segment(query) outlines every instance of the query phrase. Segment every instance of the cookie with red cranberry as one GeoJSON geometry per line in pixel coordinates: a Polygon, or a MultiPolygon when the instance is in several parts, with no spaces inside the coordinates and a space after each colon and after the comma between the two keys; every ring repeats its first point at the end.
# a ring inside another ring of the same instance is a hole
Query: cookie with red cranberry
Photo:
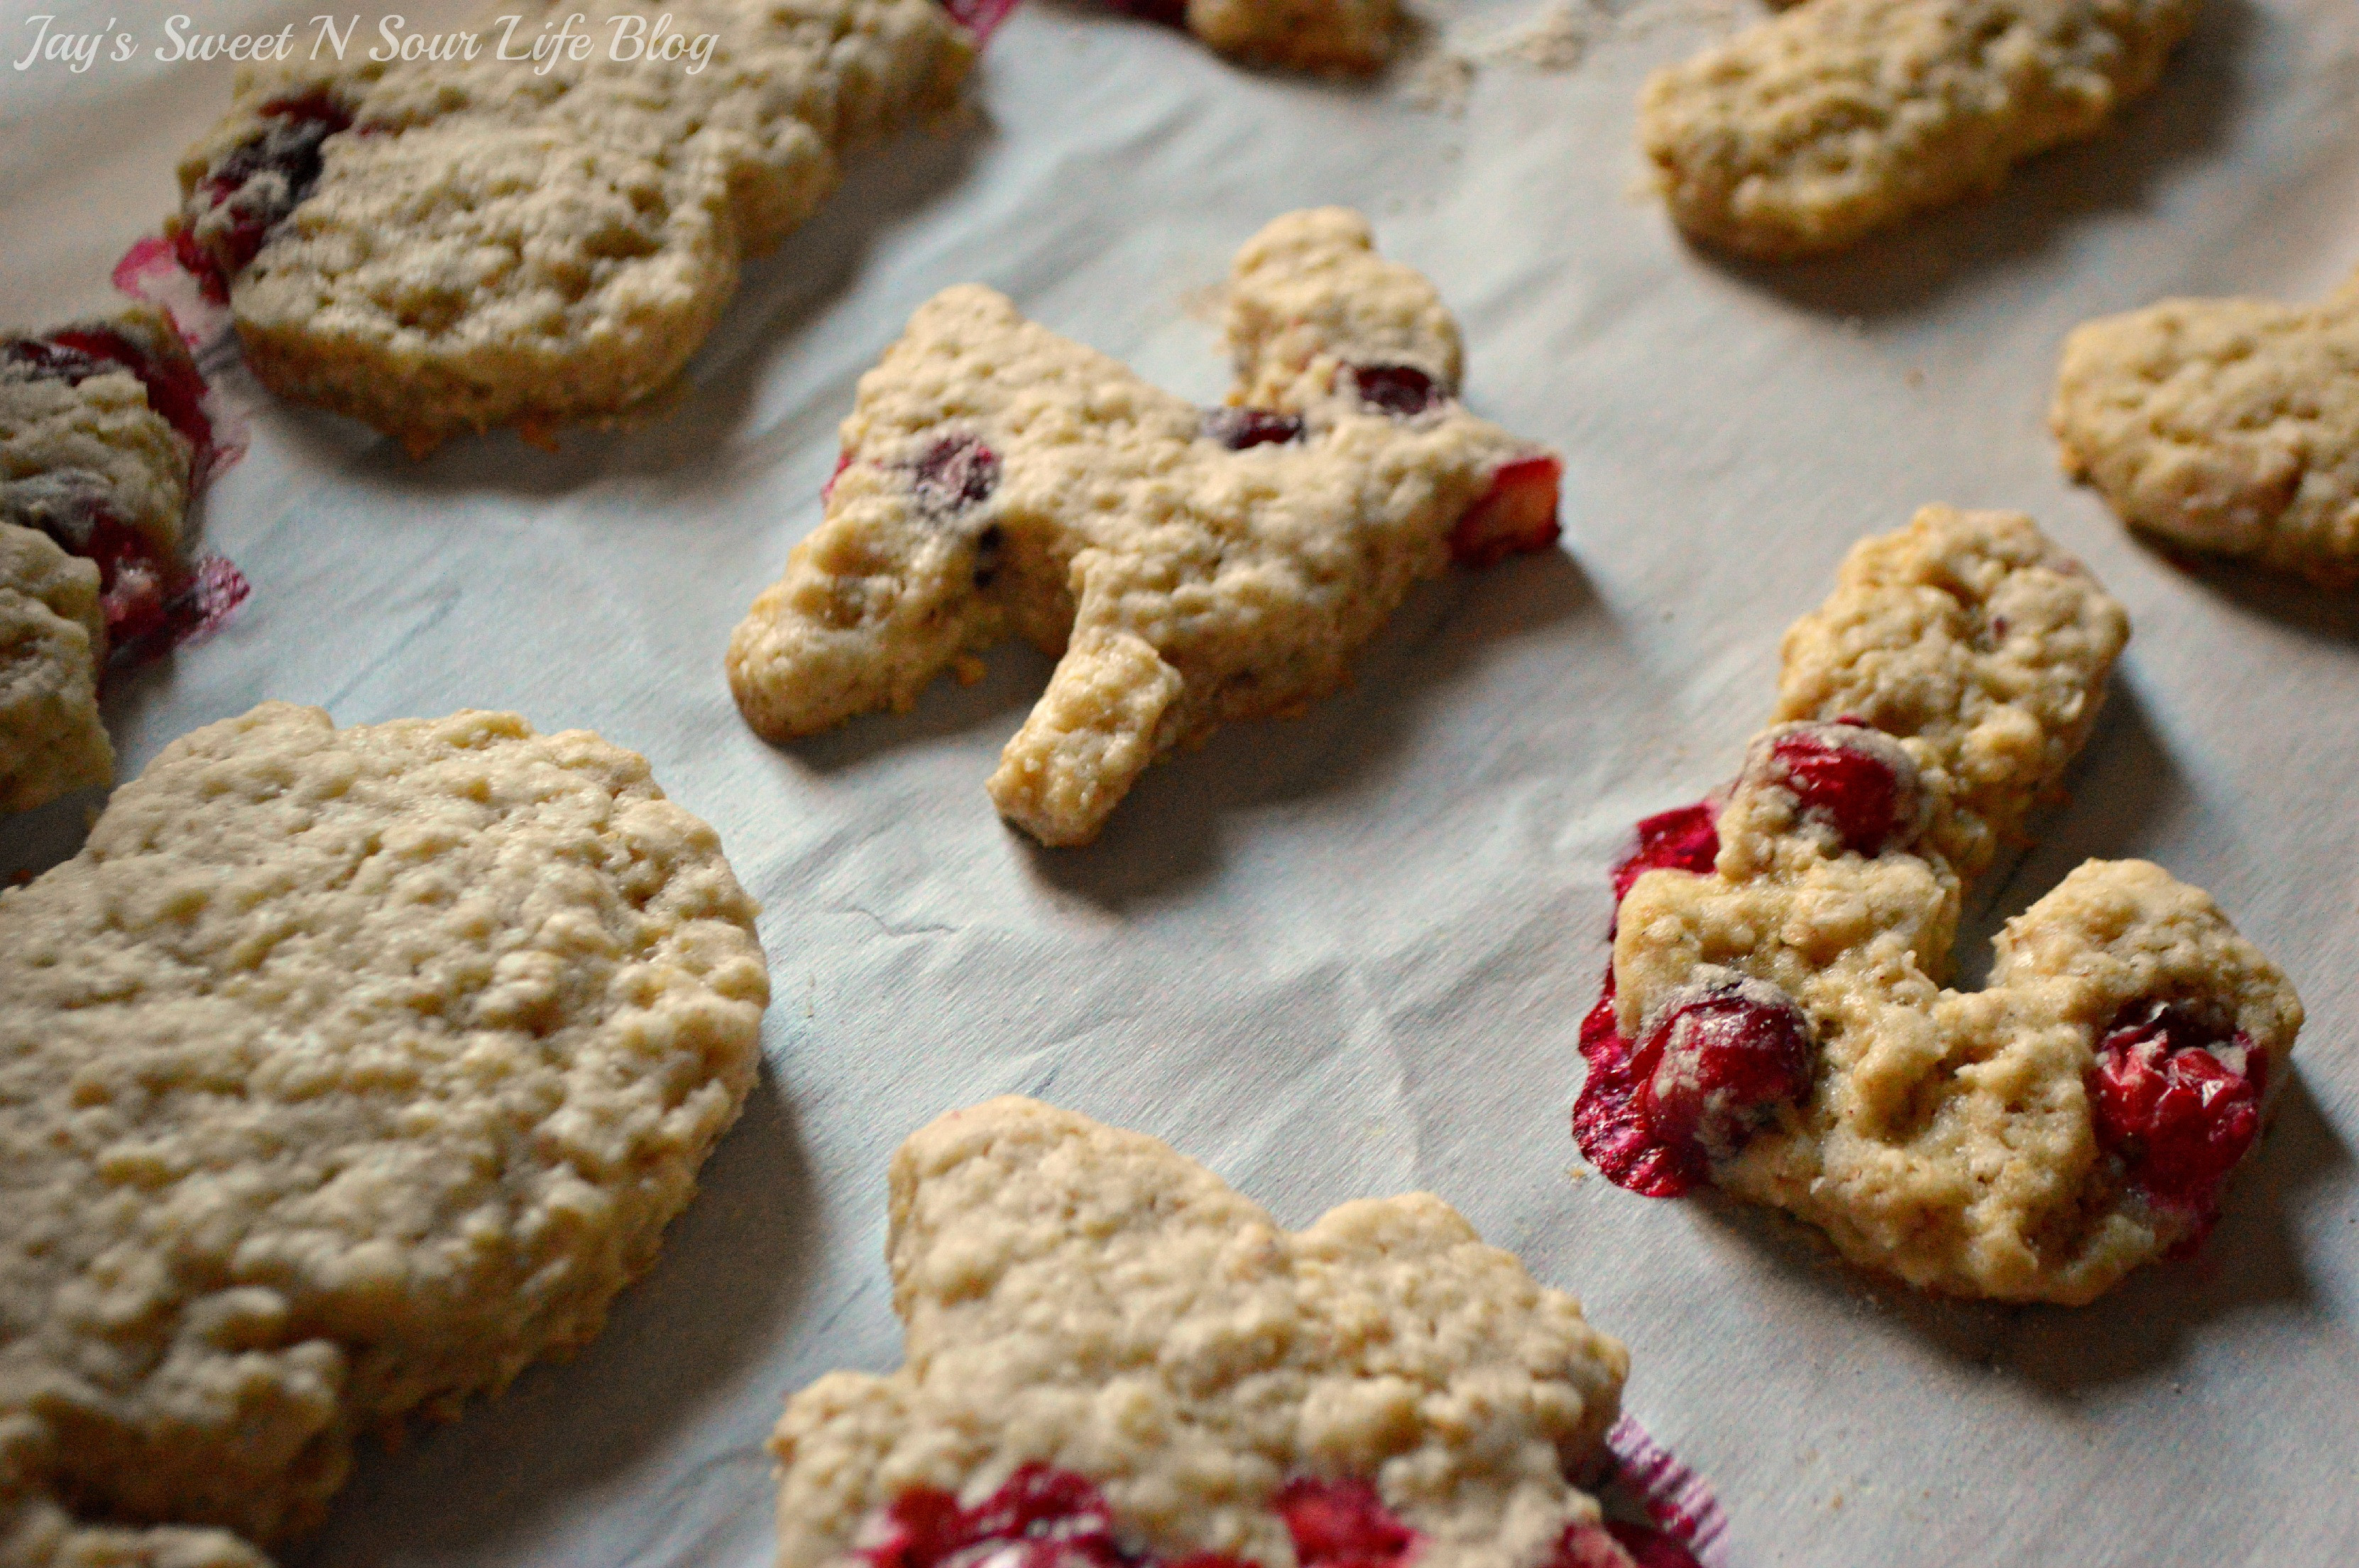
{"type": "Polygon", "coordinates": [[[2148,91],[2193,21],[2198,0],[1809,0],[1649,79],[1642,97],[1639,138],[1673,218],[1689,235],[1745,256],[1775,261],[1834,251],[1917,213],[1998,188],[2012,165],[2048,148],[2096,135],[2121,103],[2148,91]]]}
{"type": "MultiPolygon", "coordinates": [[[[264,76],[248,82],[228,118],[183,158],[174,241],[184,260],[228,299],[249,365],[278,393],[367,421],[420,452],[456,433],[516,422],[530,429],[618,412],[667,385],[701,342],[735,289],[741,265],[801,223],[839,181],[842,156],[950,104],[975,51],[972,34],[933,0],[819,0],[787,7],[753,0],[606,0],[583,7],[577,27],[595,47],[506,61],[488,47],[475,58],[264,76]],[[708,59],[663,58],[663,38],[712,41],[708,59]],[[628,38],[642,52],[618,60],[615,40],[628,38]]],[[[525,54],[529,27],[507,53],[525,54]]]]}
{"type": "Polygon", "coordinates": [[[515,715],[476,713],[337,729],[323,712],[275,702],[179,738],[112,799],[77,857],[0,898],[0,1563],[244,1565],[316,1522],[349,1473],[355,1440],[501,1388],[530,1362],[594,1337],[617,1290],[653,1263],[662,1233],[754,1082],[766,979],[754,914],[711,829],[663,796],[643,759],[583,731],[540,735],[515,715]]]}
{"type": "Polygon", "coordinates": [[[1926,507],[1907,529],[1855,546],[1828,602],[1788,631],[1777,711],[1730,789],[1704,804],[1649,819],[1616,876],[1617,925],[1603,996],[1581,1030],[1588,1072],[1573,1117],[1583,1152],[1617,1184],[1665,1197],[1706,1181],[1811,1220],[1853,1260],[1939,1292],[2085,1303],[2139,1265],[2201,1240],[2217,1214],[2222,1184],[2252,1147],[2284,1078],[2303,1009],[2290,984],[2203,893],[2143,861],[2088,862],[2006,927],[1983,990],[1946,987],[1964,889],[2058,784],[2089,732],[2128,626],[2120,605],[2023,516],[1926,507]]]}
{"type": "Polygon", "coordinates": [[[1627,1368],[1626,1352],[1586,1323],[1573,1298],[1541,1285],[1436,1197],[1419,1194],[1345,1203],[1299,1234],[1160,1141],[1018,1097],[946,1115],[908,1139],[892,1160],[889,1263],[906,1339],[903,1368],[886,1377],[834,1372],[792,1398],[771,1442],[780,1465],[780,1568],[940,1568],[987,1560],[1098,1568],[1304,1564],[1304,1568],[1628,1568],[1591,1499],[1566,1475],[1597,1458],[1627,1368]]]}
{"type": "Polygon", "coordinates": [[[2083,324],[2065,343],[2050,419],[2068,472],[2094,485],[2125,522],[2176,545],[2300,572],[2325,586],[2345,586],[2359,579],[2359,278],[2320,304],[2303,309],[2256,299],[2177,299],[2083,324]]]}
{"type": "Polygon", "coordinates": [[[114,753],[97,707],[97,686],[107,638],[100,604],[99,572],[92,562],[70,556],[44,533],[0,522],[0,813],[27,811],[74,789],[112,782],[114,753]]]}
{"type": "Polygon", "coordinates": [[[1364,219],[1329,208],[1282,216],[1243,247],[1231,277],[1227,325],[1237,376],[1228,405],[1208,411],[1150,385],[1111,359],[1026,320],[1006,298],[975,285],[949,289],[918,310],[903,338],[862,381],[821,521],[735,631],[727,658],[731,686],[749,724],[775,740],[808,734],[878,707],[906,708],[944,668],[1011,635],[1060,658],[1047,691],[1005,751],[988,789],[1002,813],[1047,844],[1086,844],[1149,762],[1227,721],[1288,713],[1339,685],[1351,653],[1375,632],[1418,579],[1549,545],[1557,536],[1558,459],[1466,411],[1457,396],[1462,354],[1456,325],[1424,277],[1375,255],[1364,219]]]}

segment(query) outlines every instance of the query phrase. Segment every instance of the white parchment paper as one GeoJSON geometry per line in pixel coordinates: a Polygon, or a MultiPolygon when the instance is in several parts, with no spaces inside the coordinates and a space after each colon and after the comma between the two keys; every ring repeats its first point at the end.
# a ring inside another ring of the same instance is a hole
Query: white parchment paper
{"type": "MultiPolygon", "coordinates": [[[[670,792],[717,825],[763,916],[777,997],[764,1030],[771,1071],[655,1269],[592,1348],[390,1456],[372,1455],[304,1563],[375,1565],[764,1563],[771,1498],[761,1441],[787,1393],[831,1367],[890,1367],[899,1350],[881,1257],[885,1160],[902,1135],[940,1111],[1009,1090],[1167,1137],[1299,1225],[1342,1199],[1422,1186],[1441,1193],[1632,1346],[1628,1409],[1719,1487],[1740,1564],[2333,1564],[2359,1559],[2359,1067],[2350,1044],[2359,1015],[2359,599],[2158,556],[2060,478],[2042,421],[2058,340],[2078,320],[2178,291],[2316,296],[2359,265],[2359,16],[2344,0],[2215,0],[2162,88],[2104,138],[2026,169],[2002,196],[1820,265],[1737,267],[1687,250],[1634,187],[1633,96],[1645,71],[1755,12],[1685,0],[1579,11],[1546,71],[1491,47],[1540,19],[1533,0],[1473,5],[1437,22],[1462,62],[1361,90],[1237,71],[1161,29],[1037,0],[993,42],[967,126],[872,157],[820,219],[752,271],[669,418],[541,452],[502,435],[411,462],[360,428],[262,401],[250,454],[212,494],[206,536],[253,578],[254,600],[223,636],[128,684],[110,714],[129,772],[174,735],[272,696],[324,704],[343,723],[497,705],[642,749],[670,792]],[[2128,603],[2137,629],[2110,708],[2039,845],[1987,887],[1973,945],[2087,855],[2147,855],[2209,888],[2298,981],[2311,1014],[2282,1114],[2200,1261],[2148,1272],[2078,1312],[1936,1304],[1866,1280],[1793,1228],[1716,1202],[1653,1203],[1580,1175],[1568,1133],[1576,1025],[1603,965],[1607,867],[1638,815],[1692,799],[1730,772],[1771,698],[1780,630],[1823,596],[1843,548],[1933,500],[2029,509],[2128,603]],[[1049,667],[1011,648],[980,684],[780,750],[738,723],[719,668],[728,630],[810,526],[855,378],[939,287],[987,280],[1039,319],[1207,400],[1225,384],[1203,296],[1237,243],[1279,210],[1332,201],[1368,211],[1386,250],[1433,275],[1467,327],[1473,406],[1566,455],[1564,548],[1421,590],[1360,663],[1357,687],[1294,721],[1239,726],[1146,778],[1092,850],[1045,853],[998,822],[981,785],[1049,667]]],[[[165,211],[174,155],[224,102],[228,71],[141,60],[0,71],[0,303],[24,323],[103,303],[107,267],[165,211]]],[[[48,864],[78,835],[81,802],[0,827],[0,869],[48,864]]],[[[164,38],[165,5],[49,0],[60,23],[164,38]]],[[[191,4],[207,30],[303,25],[315,4],[191,4]]],[[[0,9],[8,65],[30,39],[32,0],[0,9]]],[[[410,26],[448,25],[472,6],[419,0],[410,26]]]]}

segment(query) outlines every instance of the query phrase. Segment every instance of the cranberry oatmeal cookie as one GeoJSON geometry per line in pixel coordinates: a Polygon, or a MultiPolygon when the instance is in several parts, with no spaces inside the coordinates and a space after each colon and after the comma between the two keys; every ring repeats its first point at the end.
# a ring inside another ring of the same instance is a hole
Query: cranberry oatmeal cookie
{"type": "Polygon", "coordinates": [[[248,364],[277,392],[368,421],[420,453],[455,433],[514,422],[531,429],[620,411],[668,384],[706,336],[736,286],[742,259],[769,247],[805,220],[839,181],[842,156],[952,103],[975,50],[971,34],[932,0],[597,0],[584,6],[527,5],[519,38],[577,8],[596,45],[582,58],[503,61],[488,42],[477,59],[260,76],[246,82],[230,115],[183,158],[174,242],[185,262],[228,299],[248,364]],[[717,36],[709,60],[614,60],[609,38],[661,20],[679,37],[717,36]]]}
{"type": "Polygon", "coordinates": [[[2256,299],[2177,299],[2083,324],[2066,340],[2050,419],[2069,472],[2093,484],[2126,523],[2179,545],[2300,572],[2325,586],[2345,586],[2359,580],[2359,277],[2320,305],[2300,309],[2256,299]]]}
{"type": "Polygon", "coordinates": [[[2221,1185],[2254,1143],[2284,1078],[2303,1011],[2291,985],[2202,893],[2144,861],[2088,862],[2006,928],[1985,990],[1944,989],[1964,887],[2010,842],[2086,739],[2128,626],[2121,607],[2023,516],[1935,508],[1850,552],[1832,599],[1787,634],[1778,706],[1725,797],[1642,823],[1638,852],[1616,870],[1617,924],[1604,995],[1582,1030],[1588,1073],[1574,1116],[1582,1150],[1616,1183],[1658,1196],[1707,1181],[1816,1223],[1851,1259],[1935,1291],[2085,1304],[2139,1265],[2200,1239],[2216,1215],[2221,1185]]]}
{"type": "Polygon", "coordinates": [[[779,1568],[938,1568],[985,1560],[1073,1568],[1628,1568],[1593,1499],[1566,1479],[1599,1456],[1627,1367],[1624,1347],[1588,1327],[1572,1298],[1536,1283],[1514,1257],[1486,1246],[1451,1208],[1426,1193],[1345,1203],[1298,1234],[1157,1139],[1009,1096],[944,1116],[909,1138],[892,1161],[889,1261],[906,1337],[905,1366],[888,1377],[834,1372],[792,1398],[771,1442],[781,1465],[779,1568]]]}
{"type": "Polygon", "coordinates": [[[1231,720],[1284,713],[1339,685],[1353,651],[1375,632],[1419,578],[1549,545],[1557,538],[1558,459],[1467,412],[1458,399],[1460,334],[1430,281],[1374,254],[1364,219],[1332,208],[1282,216],[1243,247],[1231,278],[1227,331],[1237,370],[1228,406],[1209,412],[1147,384],[1111,359],[1025,320],[1006,298],[980,286],[954,287],[919,310],[904,337],[862,381],[822,520],[734,632],[727,659],[732,688],[749,724],[774,740],[808,734],[878,707],[906,708],[941,670],[1013,633],[1060,658],[1048,690],[1006,749],[988,788],[1001,812],[1047,844],[1086,844],[1150,761],[1231,720]]]}
{"type": "Polygon", "coordinates": [[[312,1526],[346,1476],[355,1437],[504,1387],[526,1364],[593,1337],[616,1290],[652,1263],[661,1233],[753,1083],[766,977],[753,916],[711,829],[663,798],[640,758],[582,731],[539,736],[516,716],[476,713],[336,730],[322,712],[274,703],[183,736],[115,796],[79,856],[0,899],[0,1563],[32,1565],[137,1563],[254,1568],[266,1547],[312,1526]]]}
{"type": "Polygon", "coordinates": [[[1809,0],[1650,79],[1642,96],[1639,140],[1674,220],[1689,235],[1746,256],[1777,261],[1837,250],[1913,214],[1997,189],[2011,165],[2043,150],[2097,134],[2119,104],[2147,91],[2194,20],[2197,0],[1809,0]]]}

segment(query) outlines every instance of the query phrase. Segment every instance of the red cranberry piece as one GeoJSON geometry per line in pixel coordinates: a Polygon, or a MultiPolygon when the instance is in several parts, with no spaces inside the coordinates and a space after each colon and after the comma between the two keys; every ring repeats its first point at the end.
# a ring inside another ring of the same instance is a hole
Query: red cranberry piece
{"type": "Polygon", "coordinates": [[[175,255],[218,298],[225,298],[227,278],[248,264],[261,248],[270,230],[310,195],[321,171],[325,139],[350,127],[351,115],[322,91],[294,98],[275,100],[261,106],[264,126],[214,164],[199,188],[212,208],[235,201],[238,208],[208,253],[185,228],[175,237],[175,255]],[[274,186],[258,194],[248,193],[252,181],[265,173],[278,177],[274,186]]]}
{"type": "Polygon", "coordinates": [[[108,627],[110,662],[140,663],[217,628],[250,593],[250,584],[230,561],[211,556],[190,569],[114,518],[101,515],[79,551],[100,567],[101,607],[108,627]]]}
{"type": "Polygon", "coordinates": [[[1561,462],[1549,454],[1511,461],[1495,472],[1484,495],[1460,518],[1450,539],[1452,560],[1472,567],[1486,567],[1513,553],[1538,551],[1553,544],[1560,536],[1558,494],[1561,473],[1561,462]]]}
{"type": "Polygon", "coordinates": [[[1389,415],[1403,417],[1419,414],[1449,396],[1430,373],[1413,366],[1393,365],[1346,367],[1359,398],[1389,415]]]}
{"type": "Polygon", "coordinates": [[[1256,408],[1223,407],[1208,410],[1203,420],[1204,434],[1232,451],[1240,451],[1261,445],[1288,443],[1301,439],[1305,426],[1299,416],[1256,408]]]}
{"type": "Polygon", "coordinates": [[[1655,1138],[1669,1149],[1693,1150],[1709,1159],[1730,1159],[1769,1121],[1777,1105],[1798,1101],[1810,1088],[1816,1055],[1808,1022],[1799,1007],[1777,987],[1750,977],[1706,985],[1666,1006],[1646,1029],[1632,1057],[1631,1069],[1637,1084],[1636,1107],[1655,1138]]]}
{"type": "Polygon", "coordinates": [[[1553,1550],[1546,1568],[1699,1568],[1698,1560],[1682,1545],[1668,1534],[1643,1525],[1615,1519],[1600,1524],[1575,1524],[1568,1526],[1553,1550]]]}
{"type": "Polygon", "coordinates": [[[1406,1562],[1419,1537],[1386,1508],[1373,1486],[1363,1480],[1325,1481],[1302,1478],[1287,1483],[1275,1497],[1274,1507],[1288,1527],[1301,1568],[1395,1568],[1406,1562]]]}
{"type": "Polygon", "coordinates": [[[1842,743],[1838,725],[1790,731],[1773,742],[1770,755],[1780,781],[1796,795],[1801,811],[1831,822],[1846,848],[1864,855],[1876,855],[1891,843],[1903,824],[1903,787],[1890,764],[1860,746],[1842,743]]]}
{"type": "Polygon", "coordinates": [[[2121,1157],[2130,1180],[2158,1202],[2194,1210],[2207,1220],[2216,1206],[2218,1188],[2257,1138],[2267,1060],[2224,1018],[2194,1004],[2175,1001],[2136,1005],[2125,1010],[2099,1042],[2085,1083],[2099,1146],[2121,1157]]]}
{"type": "Polygon", "coordinates": [[[939,510],[957,510],[987,498],[997,485],[1001,472],[1000,459],[990,449],[972,435],[939,439],[914,464],[914,479],[921,502],[939,510]]]}
{"type": "Polygon", "coordinates": [[[997,1568],[1130,1568],[1112,1534],[1111,1513],[1098,1489],[1083,1476],[1035,1463],[1020,1467],[999,1489],[971,1509],[962,1509],[951,1495],[936,1488],[916,1488],[896,1498],[886,1508],[876,1539],[858,1551],[875,1568],[976,1568],[989,1561],[997,1568]]]}
{"type": "Polygon", "coordinates": [[[1636,847],[1613,868],[1612,880],[1617,907],[1638,877],[1647,870],[1668,868],[1706,873],[1712,869],[1720,850],[1716,829],[1717,811],[1710,802],[1701,802],[1649,816],[1636,825],[1636,847]]]}

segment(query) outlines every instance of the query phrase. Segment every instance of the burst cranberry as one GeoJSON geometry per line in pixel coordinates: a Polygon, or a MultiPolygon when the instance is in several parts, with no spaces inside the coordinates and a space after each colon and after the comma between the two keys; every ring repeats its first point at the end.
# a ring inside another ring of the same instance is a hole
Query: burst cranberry
{"type": "Polygon", "coordinates": [[[1386,1508],[1374,1487],[1362,1480],[1324,1481],[1302,1478],[1286,1484],[1273,1503],[1288,1528],[1301,1568],[1395,1568],[1406,1562],[1419,1538],[1386,1508]]]}
{"type": "Polygon", "coordinates": [[[2138,1004],[2124,1011],[2100,1041],[2085,1083],[2099,1145],[2121,1158],[2130,1180],[2158,1201],[2209,1215],[2216,1206],[2218,1187],[2250,1148],[2258,1133],[2267,1061],[2228,1021],[2188,1002],[2138,1004]]]}
{"type": "Polygon", "coordinates": [[[1781,783],[1793,791],[1803,812],[1820,817],[1832,824],[1845,847],[1863,855],[1877,855],[1897,835],[1904,824],[1903,785],[1891,764],[1859,746],[1844,744],[1839,737],[1843,726],[1821,726],[1785,733],[1773,743],[1770,755],[1781,783]]]}
{"type": "Polygon", "coordinates": [[[1616,908],[1638,877],[1647,870],[1668,868],[1703,873],[1711,871],[1718,855],[1717,811],[1710,802],[1700,802],[1649,816],[1636,825],[1635,849],[1614,867],[1612,878],[1616,908]]]}
{"type": "Polygon", "coordinates": [[[1429,373],[1409,365],[1372,365],[1347,367],[1358,397],[1387,414],[1401,417],[1419,415],[1449,396],[1429,373]]]}
{"type": "Polygon", "coordinates": [[[998,456],[973,436],[955,436],[939,439],[914,465],[914,480],[921,501],[940,510],[957,510],[989,497],[1000,479],[1001,464],[998,456]]]}
{"type": "Polygon", "coordinates": [[[1256,408],[1223,407],[1207,411],[1203,423],[1205,434],[1233,452],[1266,444],[1284,444],[1301,439],[1304,423],[1299,416],[1256,408]]]}
{"type": "Polygon", "coordinates": [[[1082,1476],[1036,1463],[1020,1467],[998,1490],[970,1509],[961,1508],[952,1495],[936,1488],[916,1488],[893,1500],[874,1540],[858,1552],[875,1568],[975,1568],[988,1561],[996,1568],[1130,1568],[1114,1539],[1110,1511],[1098,1489],[1082,1476]]]}
{"type": "Polygon", "coordinates": [[[208,557],[191,569],[157,549],[145,536],[102,514],[79,550],[100,567],[101,605],[108,631],[111,662],[137,663],[213,630],[250,594],[250,584],[224,558],[208,557]]]}
{"type": "Polygon", "coordinates": [[[1708,985],[1665,1007],[1642,1035],[1631,1062],[1638,1110],[1657,1141],[1691,1159],[1729,1159],[1769,1120],[1777,1105],[1799,1100],[1809,1088],[1816,1059],[1807,1020],[1791,999],[1767,983],[1749,978],[1708,985]]]}
{"type": "Polygon", "coordinates": [[[1599,1524],[1569,1524],[1557,1543],[1545,1568],[1698,1568],[1696,1557],[1669,1535],[1646,1526],[1617,1519],[1599,1524]]]}
{"type": "Polygon", "coordinates": [[[211,209],[232,204],[231,220],[216,231],[208,246],[199,247],[191,232],[184,228],[175,238],[175,253],[216,298],[225,297],[227,279],[259,253],[271,229],[310,195],[321,171],[325,139],[350,127],[351,115],[323,92],[275,101],[262,105],[263,127],[215,163],[197,189],[211,209]],[[265,174],[276,178],[258,188],[255,182],[265,174]]]}
{"type": "Polygon", "coordinates": [[[1511,461],[1495,472],[1484,495],[1460,518],[1450,539],[1452,560],[1473,567],[1486,567],[1513,553],[1538,551],[1548,548],[1559,539],[1558,495],[1561,462],[1549,454],[1511,461]]]}

